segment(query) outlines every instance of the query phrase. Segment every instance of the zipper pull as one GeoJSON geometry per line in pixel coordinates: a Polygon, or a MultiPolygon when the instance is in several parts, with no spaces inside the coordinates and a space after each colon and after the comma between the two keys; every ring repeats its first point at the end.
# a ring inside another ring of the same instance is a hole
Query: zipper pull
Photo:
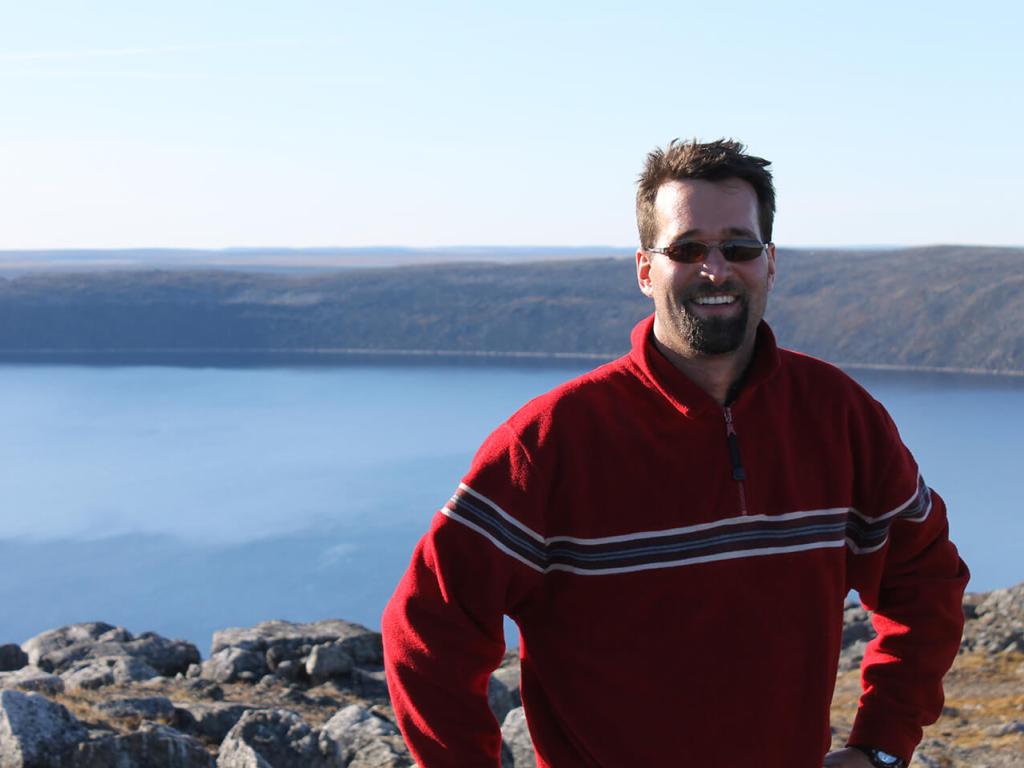
{"type": "Polygon", "coordinates": [[[732,415],[730,407],[725,407],[724,411],[726,426],[727,439],[730,455],[732,467],[732,476],[735,481],[742,482],[746,480],[745,470],[742,465],[739,449],[738,438],[733,423],[732,415]]]}

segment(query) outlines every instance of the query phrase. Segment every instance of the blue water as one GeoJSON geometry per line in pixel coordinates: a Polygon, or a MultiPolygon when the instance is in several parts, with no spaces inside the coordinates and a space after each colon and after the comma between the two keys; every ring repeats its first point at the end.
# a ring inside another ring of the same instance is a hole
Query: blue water
{"type": "MultiPolygon", "coordinates": [[[[205,651],[214,629],[278,618],[300,621],[339,616],[377,628],[380,611],[434,511],[447,499],[485,434],[523,402],[584,369],[384,365],[323,368],[239,368],[0,366],[0,642],[21,642],[39,631],[75,621],[100,620],[191,640],[205,651]]],[[[891,411],[929,482],[948,500],[952,534],[973,572],[972,590],[986,590],[1024,580],[1024,496],[1017,481],[1024,455],[1024,380],[908,374],[853,372],[891,411]]]]}

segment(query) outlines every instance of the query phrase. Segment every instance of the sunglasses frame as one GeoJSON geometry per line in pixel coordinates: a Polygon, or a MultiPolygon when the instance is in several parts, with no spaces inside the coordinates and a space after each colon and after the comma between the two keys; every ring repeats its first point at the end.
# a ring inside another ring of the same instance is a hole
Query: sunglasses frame
{"type": "Polygon", "coordinates": [[[764,242],[746,238],[728,240],[712,243],[694,239],[686,239],[677,241],[664,248],[645,248],[644,251],[665,255],[671,260],[677,263],[695,264],[704,261],[713,248],[717,248],[729,263],[744,263],[760,257],[767,247],[774,243],[768,241],[764,242]],[[703,253],[696,259],[692,260],[672,257],[671,252],[679,247],[692,244],[698,244],[704,247],[703,253]],[[755,244],[759,246],[757,255],[746,258],[731,258],[733,248],[746,246],[752,248],[755,244]]]}

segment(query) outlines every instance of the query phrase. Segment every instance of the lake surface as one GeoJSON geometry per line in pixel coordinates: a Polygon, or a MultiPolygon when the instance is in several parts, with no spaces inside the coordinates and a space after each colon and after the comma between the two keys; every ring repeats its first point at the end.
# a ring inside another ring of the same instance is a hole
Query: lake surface
{"type": "MultiPolygon", "coordinates": [[[[40,631],[72,622],[98,620],[191,640],[206,654],[213,630],[278,618],[300,621],[339,616],[379,629],[379,614],[434,512],[447,500],[484,436],[523,402],[592,366],[524,367],[357,365],[326,368],[211,368],[0,365],[0,643],[21,642],[40,631]]],[[[1024,495],[1018,478],[1024,468],[1024,379],[855,371],[853,375],[889,408],[929,482],[948,502],[953,537],[973,572],[971,590],[987,590],[1024,580],[1024,495]]]]}

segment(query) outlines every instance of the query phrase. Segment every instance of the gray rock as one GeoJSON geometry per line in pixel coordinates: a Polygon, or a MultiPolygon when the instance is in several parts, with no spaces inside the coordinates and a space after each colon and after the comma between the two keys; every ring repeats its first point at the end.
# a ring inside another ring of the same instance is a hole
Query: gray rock
{"type": "Polygon", "coordinates": [[[331,643],[317,645],[313,647],[305,663],[305,670],[313,685],[317,685],[337,677],[346,676],[350,674],[354,666],[352,657],[338,643],[331,643]]]}
{"type": "Polygon", "coordinates": [[[12,644],[0,645],[0,672],[19,670],[28,664],[28,656],[18,645],[12,644]]]}
{"type": "Polygon", "coordinates": [[[71,765],[70,758],[75,745],[87,736],[87,730],[65,707],[41,695],[11,690],[1,690],[0,695],[0,768],[60,768],[71,765]]]}
{"type": "Polygon", "coordinates": [[[1014,617],[1018,619],[1024,617],[1024,582],[1014,586],[991,591],[977,607],[976,614],[979,618],[990,613],[1003,617],[1014,617]]]}
{"type": "Polygon", "coordinates": [[[876,633],[870,620],[870,613],[858,604],[844,606],[843,625],[841,640],[841,647],[845,648],[857,642],[866,642],[874,638],[876,633]]]}
{"type": "Polygon", "coordinates": [[[499,723],[503,722],[509,711],[522,705],[520,686],[521,675],[518,649],[513,649],[506,652],[500,666],[494,671],[489,682],[488,691],[488,699],[491,709],[499,723]]]}
{"type": "Polygon", "coordinates": [[[111,656],[85,659],[74,664],[60,675],[68,690],[85,689],[94,689],[109,685],[118,685],[149,680],[157,677],[157,671],[142,660],[128,656],[111,656]]]}
{"type": "Polygon", "coordinates": [[[96,706],[99,710],[112,717],[123,718],[138,718],[144,720],[157,720],[169,722],[174,718],[175,708],[169,698],[162,696],[114,699],[101,702],[96,706]]]}
{"type": "Polygon", "coordinates": [[[1024,721],[1017,720],[1012,721],[989,727],[985,731],[986,735],[992,737],[999,737],[1017,734],[1024,734],[1024,721]]]}
{"type": "Polygon", "coordinates": [[[855,670],[860,668],[868,641],[858,640],[845,647],[841,651],[838,666],[839,671],[846,671],[855,670]]]}
{"type": "Polygon", "coordinates": [[[965,614],[966,620],[962,647],[967,650],[980,651],[992,654],[1024,649],[1024,582],[1012,587],[994,590],[986,595],[965,595],[965,614]],[[968,610],[968,605],[973,605],[973,611],[968,610]]]}
{"type": "Polygon", "coordinates": [[[227,647],[215,653],[201,665],[201,677],[210,680],[220,683],[226,683],[238,680],[253,680],[258,679],[268,672],[266,664],[265,655],[256,651],[237,647],[227,647]]]}
{"type": "Polygon", "coordinates": [[[369,665],[374,666],[383,664],[383,652],[380,634],[357,624],[335,619],[308,623],[293,623],[279,620],[264,622],[250,628],[229,628],[214,633],[211,649],[211,655],[230,647],[256,651],[269,655],[268,662],[269,668],[275,669],[277,664],[285,660],[305,660],[314,646],[335,642],[351,657],[356,665],[369,665]]]}
{"type": "Polygon", "coordinates": [[[877,634],[871,622],[871,614],[858,603],[849,603],[844,606],[840,656],[838,666],[840,671],[848,671],[860,668],[867,645],[877,634]]]}
{"type": "Polygon", "coordinates": [[[292,660],[285,660],[277,664],[274,671],[275,676],[279,679],[291,683],[296,682],[300,679],[304,672],[304,668],[299,662],[292,660]]]}
{"type": "Polygon", "coordinates": [[[294,663],[308,655],[308,651],[302,649],[301,644],[285,644],[271,645],[266,652],[267,667],[275,674],[280,664],[288,662],[294,663]]]}
{"type": "Polygon", "coordinates": [[[72,764],[75,768],[214,768],[215,762],[213,757],[198,740],[166,726],[143,723],[138,730],[127,734],[108,733],[98,738],[79,744],[72,764]]]}
{"type": "Polygon", "coordinates": [[[413,765],[412,759],[402,740],[397,728],[393,723],[370,710],[353,704],[338,711],[321,729],[318,736],[320,751],[331,765],[345,766],[349,768],[399,768],[413,765]]]}
{"type": "Polygon", "coordinates": [[[513,699],[514,703],[513,707],[517,707],[522,705],[520,690],[521,678],[521,671],[518,652],[514,650],[506,653],[501,665],[494,671],[493,676],[499,680],[505,685],[513,699]]]}
{"type": "Polygon", "coordinates": [[[187,703],[174,703],[174,726],[180,730],[215,744],[220,744],[245,713],[251,708],[243,705],[223,702],[209,703],[187,703]]]}
{"type": "Polygon", "coordinates": [[[1018,768],[1022,765],[1020,749],[1013,746],[1007,748],[999,747],[984,743],[977,743],[967,746],[946,743],[937,739],[925,739],[918,747],[910,764],[911,768],[947,768],[951,766],[968,768],[1018,768]]]}
{"type": "Polygon", "coordinates": [[[186,670],[185,677],[187,679],[195,679],[201,677],[201,665],[194,663],[189,665],[188,669],[186,670]]]}
{"type": "Polygon", "coordinates": [[[496,719],[499,723],[503,722],[507,714],[518,705],[511,691],[502,679],[493,674],[489,680],[488,689],[488,701],[490,708],[496,719]]]}
{"type": "Polygon", "coordinates": [[[60,677],[43,671],[34,667],[28,666],[13,672],[0,673],[0,689],[14,689],[40,693],[50,696],[54,696],[64,692],[65,688],[65,683],[60,677]]]}
{"type": "Polygon", "coordinates": [[[506,717],[501,727],[503,741],[508,747],[512,754],[514,768],[536,768],[536,759],[523,708],[519,707],[510,711],[506,717]]]}
{"type": "Polygon", "coordinates": [[[22,646],[28,655],[31,663],[47,671],[62,673],[80,661],[108,657],[130,657],[143,661],[162,675],[173,676],[179,672],[184,673],[190,664],[199,662],[200,656],[195,646],[184,641],[167,639],[153,633],[144,633],[135,638],[123,628],[100,623],[88,623],[68,626],[46,632],[31,639],[22,646]]]}
{"type": "Polygon", "coordinates": [[[211,701],[222,701],[224,697],[223,689],[212,681],[198,678],[194,679],[186,680],[182,687],[186,691],[211,701]]]}
{"type": "Polygon", "coordinates": [[[81,643],[95,643],[102,637],[109,636],[110,632],[118,629],[102,622],[90,622],[70,625],[47,631],[33,637],[22,644],[22,649],[28,656],[30,665],[40,666],[40,660],[48,654],[81,643]]]}
{"type": "Polygon", "coordinates": [[[296,713],[279,709],[269,710],[248,710],[230,731],[221,744],[217,761],[217,768],[327,768],[338,763],[327,761],[320,752],[317,735],[296,713]]]}
{"type": "Polygon", "coordinates": [[[351,690],[362,698],[381,701],[390,699],[385,674],[383,668],[368,669],[357,667],[352,670],[351,679],[351,690]]]}
{"type": "Polygon", "coordinates": [[[114,684],[114,676],[111,667],[102,662],[86,661],[65,672],[61,678],[68,689],[73,690],[85,689],[90,690],[114,684]]]}

